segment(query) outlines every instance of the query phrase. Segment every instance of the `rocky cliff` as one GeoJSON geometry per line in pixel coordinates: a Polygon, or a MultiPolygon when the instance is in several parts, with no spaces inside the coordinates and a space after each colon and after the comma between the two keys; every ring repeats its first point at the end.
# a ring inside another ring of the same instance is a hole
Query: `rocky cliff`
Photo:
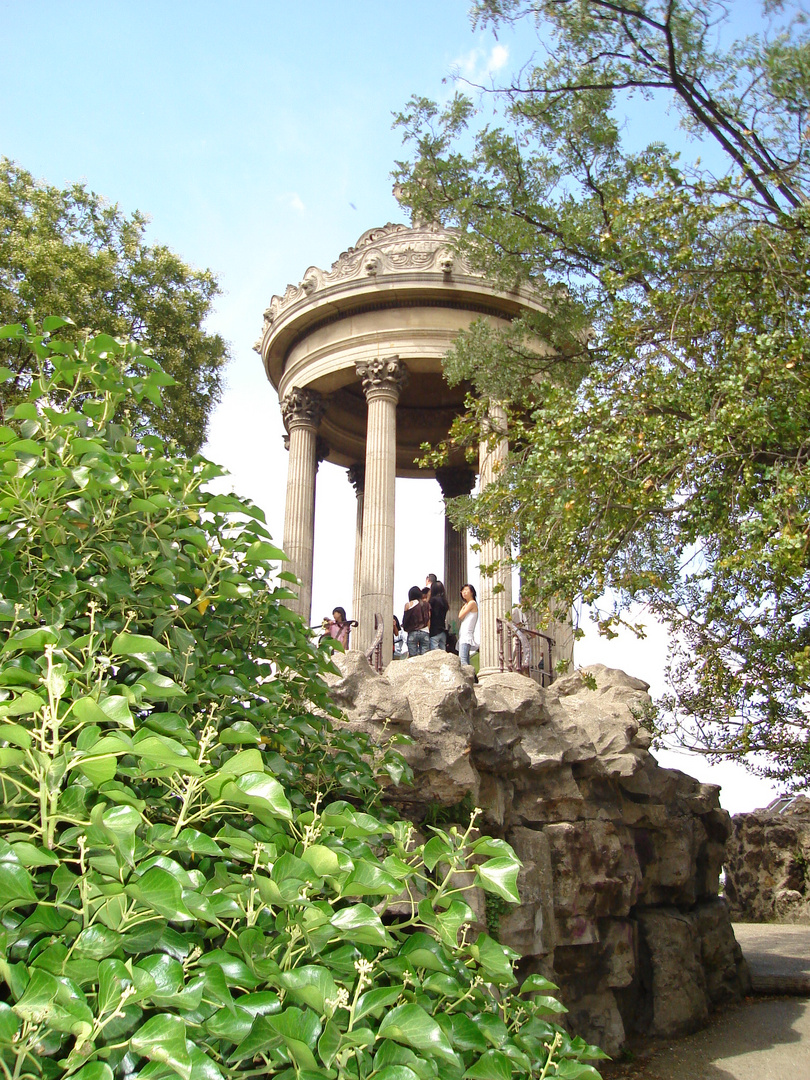
{"type": "Polygon", "coordinates": [[[729,841],[726,861],[725,892],[734,920],[756,922],[810,923],[810,798],[798,797],[782,814],[765,810],[736,815],[732,820],[732,834],[729,841]]]}
{"type": "Polygon", "coordinates": [[[598,665],[585,669],[597,685],[591,690],[579,671],[543,690],[524,676],[503,672],[474,685],[472,668],[462,668],[456,656],[440,652],[392,663],[380,677],[359,652],[336,658],[342,676],[331,678],[333,699],[346,711],[347,722],[378,737],[405,730],[414,740],[404,751],[416,774],[413,788],[390,790],[389,799],[416,822],[462,802],[484,808],[483,829],[508,840],[524,864],[519,881],[522,904],[504,912],[481,911],[481,920],[496,921],[499,939],[521,953],[521,973],[539,972],[558,982],[573,1030],[615,1054],[630,1034],[677,1035],[701,1026],[713,1005],[738,997],[749,988],[747,973],[717,886],[731,821],[719,805],[717,787],[701,784],[683,773],[659,767],[648,749],[650,737],[637,720],[649,700],[646,683],[598,665]]]}

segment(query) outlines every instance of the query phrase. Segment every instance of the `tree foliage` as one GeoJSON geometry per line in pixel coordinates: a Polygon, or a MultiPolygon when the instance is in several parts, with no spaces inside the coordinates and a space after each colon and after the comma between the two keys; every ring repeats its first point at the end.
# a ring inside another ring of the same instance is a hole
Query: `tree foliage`
{"type": "Polygon", "coordinates": [[[394,748],[375,748],[341,722],[322,675],[331,668],[332,644],[316,647],[303,620],[285,607],[290,579],[254,505],[231,496],[211,495],[203,485],[221,470],[203,459],[177,457],[153,435],[137,442],[118,417],[123,403],[160,389],[166,377],[142,349],[99,334],[77,347],[14,327],[1,333],[33,351],[35,377],[28,400],[15,405],[0,430],[0,784],[3,796],[0,871],[0,1068],[6,1080],[207,1079],[259,1075],[294,1080],[501,1080],[539,1075],[573,1080],[599,1077],[588,1061],[604,1056],[555,1024],[563,1008],[536,975],[517,988],[511,951],[472,926],[471,889],[515,904],[518,861],[507,844],[464,827],[435,828],[424,838],[379,805],[379,776],[407,782],[408,768],[394,748]]]}
{"type": "MultiPolygon", "coordinates": [[[[142,400],[138,409],[145,426],[163,438],[175,439],[187,453],[196,452],[204,441],[208,417],[221,396],[222,370],[228,358],[228,347],[219,335],[207,333],[202,327],[220,288],[211,272],[193,270],[165,246],[146,243],[147,218],[136,212],[129,217],[78,182],[63,190],[37,182],[29,173],[5,158],[0,158],[0,323],[39,321],[55,311],[72,320],[78,329],[91,327],[114,336],[124,336],[149,344],[161,367],[177,381],[161,397],[142,400]]],[[[0,361],[15,372],[15,380],[4,383],[1,402],[12,403],[24,396],[31,375],[26,348],[13,340],[2,342],[0,361]]]]}
{"type": "Polygon", "coordinates": [[[501,333],[480,322],[460,341],[446,363],[450,380],[471,379],[477,392],[452,438],[472,448],[485,430],[488,399],[506,403],[511,450],[507,467],[485,494],[455,504],[456,520],[515,546],[524,584],[542,606],[585,599],[608,635],[638,603],[674,630],[672,692],[664,702],[659,729],[713,754],[748,755],[759,750],[769,756],[766,773],[801,785],[810,773],[807,708],[810,685],[810,471],[810,364],[808,360],[808,118],[810,107],[810,43],[804,21],[771,4],[772,26],[733,42],[724,5],[683,0],[481,0],[475,18],[495,28],[533,18],[541,57],[528,63],[509,85],[471,97],[457,94],[444,108],[417,98],[400,118],[414,155],[398,169],[406,200],[419,215],[461,227],[459,242],[484,270],[507,286],[519,281],[535,284],[545,310],[501,333]]]}

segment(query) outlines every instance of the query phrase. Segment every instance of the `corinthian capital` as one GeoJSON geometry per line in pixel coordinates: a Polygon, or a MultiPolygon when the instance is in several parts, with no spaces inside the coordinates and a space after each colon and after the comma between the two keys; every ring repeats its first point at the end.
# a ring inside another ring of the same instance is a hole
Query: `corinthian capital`
{"type": "Polygon", "coordinates": [[[408,381],[409,377],[409,372],[405,363],[400,360],[399,356],[394,355],[383,359],[377,358],[356,363],[355,368],[358,377],[361,381],[364,393],[367,398],[372,394],[382,392],[389,392],[398,398],[408,381]]]}
{"type": "Polygon", "coordinates": [[[283,422],[288,431],[292,426],[305,425],[317,428],[324,414],[326,406],[322,396],[319,392],[311,389],[295,387],[285,396],[281,404],[283,422]]]}
{"type": "Polygon", "coordinates": [[[450,467],[441,467],[436,469],[436,478],[440,485],[444,499],[449,499],[471,494],[475,481],[475,474],[471,469],[450,467]]]}

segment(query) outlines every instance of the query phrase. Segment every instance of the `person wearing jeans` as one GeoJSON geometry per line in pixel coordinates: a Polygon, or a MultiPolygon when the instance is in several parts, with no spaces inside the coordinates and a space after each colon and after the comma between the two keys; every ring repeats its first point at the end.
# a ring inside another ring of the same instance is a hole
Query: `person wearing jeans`
{"type": "Polygon", "coordinates": [[[469,665],[471,652],[476,648],[474,634],[478,619],[477,595],[474,586],[468,583],[462,586],[461,595],[463,605],[459,612],[459,633],[458,637],[459,657],[462,665],[469,665]]]}
{"type": "Polygon", "coordinates": [[[429,647],[430,651],[446,649],[447,636],[446,631],[446,618],[449,608],[443,583],[435,580],[430,587],[430,600],[429,647]]]}
{"type": "Polygon", "coordinates": [[[428,628],[430,616],[430,610],[428,602],[422,599],[422,591],[417,585],[409,588],[408,599],[402,619],[402,629],[407,632],[407,645],[409,658],[429,651],[429,635],[428,628]]]}

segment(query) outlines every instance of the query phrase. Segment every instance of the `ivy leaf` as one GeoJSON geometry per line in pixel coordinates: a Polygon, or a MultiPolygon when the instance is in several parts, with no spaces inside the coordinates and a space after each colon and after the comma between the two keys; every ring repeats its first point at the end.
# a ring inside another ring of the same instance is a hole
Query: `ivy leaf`
{"type": "Polygon", "coordinates": [[[511,1080],[512,1070],[508,1057],[500,1051],[489,1049],[463,1074],[465,1080],[511,1080]]]}
{"type": "Polygon", "coordinates": [[[184,1080],[191,1080],[191,1058],[186,1043],[186,1030],[184,1022],[178,1017],[169,1013],[164,1013],[152,1017],[133,1034],[130,1045],[134,1052],[151,1060],[168,1066],[184,1080]]]}
{"type": "Polygon", "coordinates": [[[433,1018],[417,1004],[409,1003],[395,1008],[382,1019],[377,1036],[392,1039],[417,1051],[439,1059],[457,1067],[461,1063],[453,1050],[447,1037],[433,1018]]]}
{"type": "Polygon", "coordinates": [[[483,887],[486,891],[494,894],[511,903],[519,903],[520,899],[517,887],[517,878],[521,865],[515,856],[509,857],[504,856],[490,859],[475,867],[475,883],[483,887]]]}
{"type": "Polygon", "coordinates": [[[288,990],[293,999],[308,1006],[320,1015],[326,1011],[325,1003],[327,999],[335,1000],[337,996],[337,987],[331,974],[327,968],[314,965],[306,965],[293,971],[282,973],[279,978],[280,984],[288,990]]]}
{"type": "Polygon", "coordinates": [[[367,905],[361,903],[343,909],[333,915],[330,921],[332,926],[339,936],[358,943],[387,947],[393,943],[379,916],[367,905]]]}

